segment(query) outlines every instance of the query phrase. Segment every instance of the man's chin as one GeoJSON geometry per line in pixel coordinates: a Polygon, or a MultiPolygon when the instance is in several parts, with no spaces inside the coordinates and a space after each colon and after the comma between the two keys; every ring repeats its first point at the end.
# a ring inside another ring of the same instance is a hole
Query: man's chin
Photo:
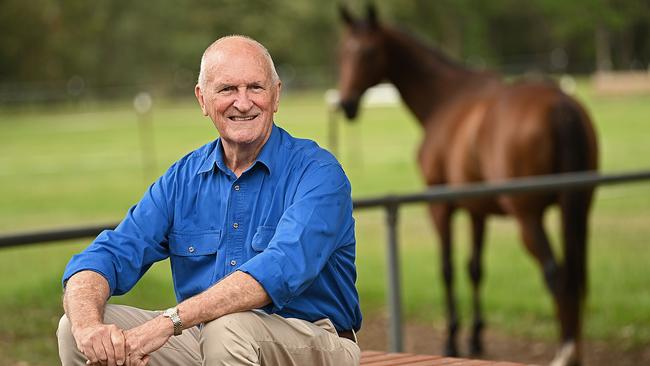
{"type": "Polygon", "coordinates": [[[223,139],[227,140],[228,143],[234,145],[241,145],[241,146],[254,144],[260,140],[260,136],[256,134],[255,135],[248,133],[232,133],[227,136],[222,136],[223,139]]]}
{"type": "Polygon", "coordinates": [[[234,124],[228,124],[224,132],[221,136],[228,144],[233,145],[247,146],[250,145],[262,144],[266,141],[266,137],[270,134],[270,129],[268,130],[262,127],[259,123],[246,125],[233,123],[234,124]]]}

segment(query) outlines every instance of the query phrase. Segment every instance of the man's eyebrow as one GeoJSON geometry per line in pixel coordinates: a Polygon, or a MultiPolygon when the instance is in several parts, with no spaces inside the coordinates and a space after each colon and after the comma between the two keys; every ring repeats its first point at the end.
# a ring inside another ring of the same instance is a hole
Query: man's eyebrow
{"type": "Polygon", "coordinates": [[[219,83],[214,86],[214,88],[217,90],[219,90],[224,88],[233,86],[233,84],[229,83],[219,83]]]}
{"type": "MultiPolygon", "coordinates": [[[[217,84],[216,83],[215,88],[220,88],[234,86],[242,85],[242,84],[233,83],[225,82],[221,82],[217,84]]],[[[266,84],[262,81],[253,81],[245,84],[244,85],[249,86],[262,85],[266,84]]]]}

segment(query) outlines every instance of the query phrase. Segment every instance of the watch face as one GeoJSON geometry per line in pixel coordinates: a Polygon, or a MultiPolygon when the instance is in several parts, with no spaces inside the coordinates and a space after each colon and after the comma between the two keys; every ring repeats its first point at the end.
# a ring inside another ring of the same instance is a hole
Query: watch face
{"type": "Polygon", "coordinates": [[[182,332],[182,323],[177,311],[177,307],[173,307],[166,310],[162,313],[163,316],[168,318],[172,321],[174,328],[174,335],[180,335],[182,332]]]}
{"type": "Polygon", "coordinates": [[[176,311],[176,308],[168,308],[170,309],[166,309],[163,313],[163,316],[167,317],[171,317],[176,311]]]}

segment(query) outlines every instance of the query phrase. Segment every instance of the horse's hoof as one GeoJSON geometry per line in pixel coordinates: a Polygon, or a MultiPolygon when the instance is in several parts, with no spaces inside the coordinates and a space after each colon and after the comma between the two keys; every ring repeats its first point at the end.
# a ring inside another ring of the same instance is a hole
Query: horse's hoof
{"type": "Polygon", "coordinates": [[[561,347],[556,354],[553,360],[550,364],[550,366],[580,366],[580,359],[577,350],[575,341],[566,341],[561,347]]]}
{"type": "Polygon", "coordinates": [[[476,338],[472,338],[469,343],[469,351],[471,356],[478,356],[482,354],[483,352],[483,348],[480,339],[476,338]]]}
{"type": "Polygon", "coordinates": [[[472,356],[477,356],[482,354],[483,350],[481,339],[482,330],[484,326],[483,320],[478,319],[474,321],[473,329],[472,333],[469,338],[469,351],[472,356]]]}
{"type": "Polygon", "coordinates": [[[447,343],[444,354],[447,357],[458,357],[458,355],[459,355],[456,347],[455,344],[451,343],[447,343]]]}

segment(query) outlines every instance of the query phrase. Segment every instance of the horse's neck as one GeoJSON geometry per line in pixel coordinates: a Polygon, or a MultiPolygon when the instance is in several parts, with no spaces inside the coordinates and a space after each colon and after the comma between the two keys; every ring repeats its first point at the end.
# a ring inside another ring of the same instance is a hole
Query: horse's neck
{"type": "Polygon", "coordinates": [[[459,86],[472,72],[443,58],[443,56],[401,33],[394,31],[387,31],[386,36],[389,57],[388,64],[388,78],[399,91],[405,103],[415,115],[423,126],[452,93],[452,89],[459,86]]]}

